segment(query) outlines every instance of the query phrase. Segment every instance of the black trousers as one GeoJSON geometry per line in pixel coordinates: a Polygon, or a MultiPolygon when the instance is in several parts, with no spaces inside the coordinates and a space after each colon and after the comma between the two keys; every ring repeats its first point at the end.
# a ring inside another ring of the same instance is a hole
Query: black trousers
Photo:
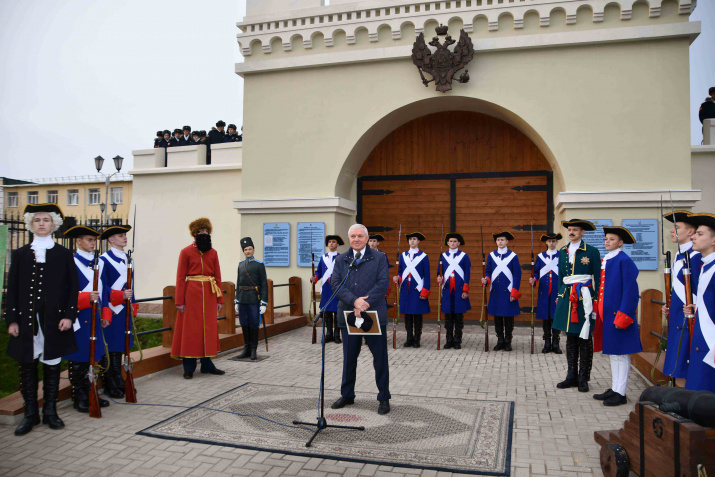
{"type": "MultiPolygon", "coordinates": [[[[381,325],[381,336],[364,336],[365,341],[369,349],[373,356],[373,364],[375,372],[375,379],[379,392],[376,400],[388,400],[392,397],[389,391],[389,376],[386,325],[381,325]]],[[[353,335],[349,335],[346,328],[340,328],[343,341],[343,369],[341,389],[341,396],[350,399],[355,399],[355,387],[357,364],[358,359],[362,346],[362,342],[363,336],[353,335]]]]}

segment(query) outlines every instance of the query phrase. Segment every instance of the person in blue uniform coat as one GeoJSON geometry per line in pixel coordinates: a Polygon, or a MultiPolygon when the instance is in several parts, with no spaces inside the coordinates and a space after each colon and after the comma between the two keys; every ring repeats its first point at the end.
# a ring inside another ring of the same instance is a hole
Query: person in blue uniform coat
{"type": "Polygon", "coordinates": [[[629,355],[643,351],[637,319],[637,310],[640,297],[637,279],[639,272],[633,260],[621,250],[622,244],[636,244],[635,238],[626,228],[617,226],[604,227],[606,253],[601,262],[600,284],[597,303],[597,316],[593,338],[595,352],[602,351],[604,355],[609,355],[612,375],[612,386],[603,393],[593,395],[594,399],[603,401],[605,406],[617,406],[627,403],[626,391],[631,362],[629,355]]]}
{"type": "MultiPolygon", "coordinates": [[[[688,211],[677,210],[664,215],[663,218],[673,223],[670,233],[672,242],[678,244],[678,252],[672,264],[671,277],[672,286],[670,309],[663,305],[663,313],[668,317],[668,338],[664,363],[663,374],[672,378],[686,378],[690,353],[690,340],[685,338],[688,334],[688,326],[683,311],[685,303],[685,293],[683,273],[686,252],[690,256],[691,268],[690,278],[692,294],[696,294],[702,263],[702,255],[697,251],[693,250],[692,236],[696,233],[696,226],[688,222],[688,211]]],[[[694,297],[691,303],[695,303],[694,297]]]]}
{"type": "Polygon", "coordinates": [[[520,314],[520,309],[518,299],[522,296],[519,290],[522,271],[517,254],[507,248],[508,242],[515,239],[509,231],[503,231],[492,234],[498,248],[489,254],[486,265],[486,277],[482,278],[482,285],[490,284],[490,291],[488,307],[488,313],[494,317],[495,328],[497,337],[497,345],[492,349],[496,351],[502,350],[512,351],[512,337],[514,325],[514,317],[520,314]]]}
{"type": "MultiPolygon", "coordinates": [[[[386,239],[380,234],[369,234],[368,245],[372,250],[378,251],[384,253],[379,248],[380,243],[386,239]]],[[[385,298],[388,310],[392,306],[389,305],[388,298],[391,292],[391,287],[388,287],[387,294],[386,292],[385,298]]],[[[389,258],[388,260],[388,267],[392,267],[394,265],[389,265],[389,258]]]]}
{"type": "Polygon", "coordinates": [[[685,387],[690,390],[715,392],[715,281],[713,277],[715,273],[715,215],[707,213],[689,214],[687,221],[697,226],[697,232],[692,236],[694,250],[700,252],[702,259],[702,268],[697,287],[697,299],[695,306],[691,305],[690,313],[695,312],[690,349],[690,357],[685,387]]]}
{"type": "MultiPolygon", "coordinates": [[[[122,356],[125,350],[125,327],[126,317],[125,304],[126,300],[133,300],[133,316],[136,316],[137,306],[134,301],[133,289],[127,289],[128,255],[123,251],[127,244],[127,233],[132,227],[128,225],[116,225],[107,228],[102,233],[99,239],[108,241],[110,248],[100,257],[103,262],[102,279],[103,286],[102,299],[102,319],[111,323],[103,330],[108,349],[108,364],[106,372],[102,376],[106,394],[115,399],[123,397],[125,385],[122,375],[122,356]]],[[[130,335],[130,347],[133,346],[133,335],[130,335]]],[[[130,332],[133,328],[133,319],[130,323],[130,332]]]]}
{"type": "Polygon", "coordinates": [[[185,125],[182,129],[183,135],[179,137],[179,145],[182,146],[190,145],[192,139],[191,128],[189,125],[185,125]]]}
{"type": "Polygon", "coordinates": [[[458,248],[466,243],[460,233],[452,232],[445,235],[445,244],[450,248],[440,256],[437,279],[441,289],[441,307],[445,315],[446,342],[444,346],[445,349],[461,349],[462,338],[464,323],[464,313],[471,309],[468,293],[470,288],[471,262],[467,254],[458,248]]]}
{"type": "Polygon", "coordinates": [[[410,249],[400,255],[398,274],[392,279],[400,288],[400,300],[399,304],[401,312],[405,315],[405,323],[407,338],[404,347],[420,347],[423,322],[423,315],[430,312],[428,297],[430,293],[430,266],[427,254],[419,249],[420,242],[426,239],[422,232],[406,233],[410,249]]]}
{"type": "Polygon", "coordinates": [[[560,345],[560,331],[552,327],[559,285],[558,272],[559,255],[556,246],[563,237],[560,233],[543,234],[540,240],[546,244],[547,250],[538,254],[534,265],[534,277],[529,279],[532,286],[538,285],[538,294],[536,314],[537,319],[543,320],[543,331],[544,347],[541,353],[548,353],[563,354],[560,345]]]}
{"type": "Polygon", "coordinates": [[[321,300],[319,305],[321,309],[327,305],[323,312],[323,318],[325,321],[326,337],[325,335],[326,342],[334,341],[336,343],[342,343],[339,331],[336,316],[338,308],[338,300],[336,296],[329,304],[328,301],[332,296],[333,292],[331,286],[332,275],[336,259],[340,255],[337,251],[338,246],[344,245],[344,240],[338,235],[327,235],[325,238],[325,243],[329,251],[322,256],[314,277],[311,277],[311,283],[316,283],[321,279],[321,300]]]}
{"type": "MultiPolygon", "coordinates": [[[[108,326],[109,322],[101,319],[101,304],[102,282],[100,277],[98,283],[98,290],[93,290],[96,242],[100,233],[92,228],[80,225],[72,227],[64,232],[64,236],[75,239],[77,251],[74,255],[74,261],[77,269],[79,285],[78,308],[78,315],[75,327],[75,336],[79,350],[63,357],[68,361],[68,372],[71,385],[71,396],[74,408],[81,413],[89,413],[89,395],[90,391],[89,368],[91,333],[91,320],[95,319],[95,338],[94,361],[98,364],[105,357],[105,350],[101,339],[102,327],[108,326]],[[98,303],[96,316],[92,317],[91,309],[94,302],[98,303]]],[[[100,407],[109,407],[109,401],[99,398],[100,407]]],[[[100,276],[103,262],[99,259],[100,276]]]]}

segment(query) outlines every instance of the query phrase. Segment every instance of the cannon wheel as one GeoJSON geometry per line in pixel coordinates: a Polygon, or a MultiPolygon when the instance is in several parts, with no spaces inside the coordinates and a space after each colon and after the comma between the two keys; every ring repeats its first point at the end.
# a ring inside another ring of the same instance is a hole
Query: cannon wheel
{"type": "Polygon", "coordinates": [[[613,443],[607,443],[602,446],[600,453],[600,461],[602,470],[605,477],[627,477],[629,474],[629,460],[625,450],[621,445],[613,443]]]}

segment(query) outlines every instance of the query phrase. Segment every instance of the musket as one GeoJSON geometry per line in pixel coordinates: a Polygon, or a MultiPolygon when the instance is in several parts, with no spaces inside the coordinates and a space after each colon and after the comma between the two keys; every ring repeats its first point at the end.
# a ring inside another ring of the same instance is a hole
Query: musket
{"type": "MultiPolygon", "coordinates": [[[[482,284],[482,302],[480,324],[485,330],[485,352],[489,352],[488,327],[487,299],[486,284],[482,284]]],[[[486,278],[486,257],[484,251],[483,232],[483,228],[480,224],[480,237],[481,241],[482,261],[482,276],[486,278]]]]}
{"type": "MultiPolygon", "coordinates": [[[[534,354],[535,341],[534,336],[534,299],[535,283],[532,283],[531,286],[531,349],[530,347],[531,354],[534,354]]],[[[531,222],[531,278],[534,280],[535,276],[534,244],[533,222],[531,222]]]]}
{"type": "MultiPolygon", "coordinates": [[[[311,269],[312,275],[311,274],[312,291],[312,316],[311,318],[313,322],[312,337],[312,344],[316,344],[317,340],[316,329],[316,320],[314,319],[317,313],[316,308],[316,302],[315,279],[315,265],[313,245],[312,236],[312,223],[310,229],[310,239],[311,261],[311,269]]],[[[309,308],[309,314],[310,312],[310,306],[309,308]]]]}
{"type": "MultiPolygon", "coordinates": [[[[684,314],[685,322],[682,327],[675,361],[677,364],[680,353],[685,329],[687,324],[691,343],[692,341],[692,320],[694,319],[694,315],[690,312],[690,305],[692,305],[692,294],[690,278],[691,276],[691,264],[689,251],[683,252],[684,259],[684,265],[682,269],[685,298],[685,304],[688,308],[688,312],[684,314]]],[[[669,190],[672,216],[678,249],[680,249],[680,244],[674,208],[672,200],[672,194],[669,190]]]]}
{"type": "MultiPolygon", "coordinates": [[[[89,416],[93,418],[101,418],[101,411],[96,383],[97,377],[94,371],[95,363],[96,329],[96,323],[98,307],[97,299],[91,305],[90,333],[89,352],[89,362],[88,377],[90,385],[89,404],[89,416]]],[[[99,263],[99,251],[95,249],[95,254],[93,266],[93,291],[98,291],[100,266],[99,263]]]]}
{"type": "MultiPolygon", "coordinates": [[[[133,377],[133,364],[130,359],[131,351],[131,332],[132,300],[129,298],[125,300],[125,345],[124,368],[126,373],[125,384],[125,398],[126,402],[136,403],[137,401],[133,377]]],[[[133,290],[133,267],[132,250],[127,251],[127,282],[126,289],[133,290]]]]}
{"type": "Polygon", "coordinates": [[[445,280],[442,274],[442,268],[444,236],[444,226],[442,223],[441,234],[440,251],[440,255],[438,263],[438,275],[442,278],[442,282],[439,287],[438,304],[438,312],[437,316],[438,328],[438,337],[437,350],[440,350],[441,338],[441,307],[442,293],[444,285],[445,280]]]}
{"type": "MultiPolygon", "coordinates": [[[[664,257],[664,284],[665,306],[669,313],[663,313],[662,323],[661,338],[659,345],[657,354],[651,372],[651,382],[654,382],[654,376],[655,366],[660,356],[662,347],[661,345],[665,336],[667,336],[667,329],[669,325],[666,325],[668,319],[671,303],[672,280],[671,263],[671,252],[665,250],[664,224],[663,201],[661,194],[660,208],[661,242],[661,252],[664,257]]],[[[671,374],[669,384],[675,387],[675,379],[671,374]]],[[[674,224],[677,232],[677,226],[674,219],[674,224]]]]}
{"type": "MultiPolygon", "coordinates": [[[[399,300],[400,288],[399,277],[398,282],[396,286],[395,311],[395,317],[393,323],[393,349],[396,349],[396,330],[399,318],[399,300]]],[[[401,223],[400,225],[398,235],[398,241],[396,263],[397,271],[399,276],[400,251],[401,233],[401,223]]]]}

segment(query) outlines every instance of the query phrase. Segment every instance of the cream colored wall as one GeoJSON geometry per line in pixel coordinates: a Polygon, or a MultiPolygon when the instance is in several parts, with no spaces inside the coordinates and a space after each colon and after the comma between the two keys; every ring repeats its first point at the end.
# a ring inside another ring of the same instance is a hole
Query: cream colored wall
{"type": "MultiPolygon", "coordinates": [[[[47,203],[47,192],[51,190],[58,190],[58,204],[66,216],[72,216],[80,219],[91,218],[89,219],[101,218],[102,214],[99,205],[88,205],[88,191],[92,188],[99,188],[101,201],[105,203],[105,182],[98,183],[54,184],[44,184],[13,186],[5,186],[5,195],[9,192],[18,192],[18,208],[8,208],[6,212],[10,214],[21,214],[27,204],[27,192],[38,191],[38,203],[47,203]],[[67,192],[71,189],[78,189],[78,205],[67,205],[67,192]]],[[[110,218],[121,218],[126,221],[130,216],[130,206],[132,198],[132,181],[113,181],[110,185],[110,197],[112,188],[119,187],[123,188],[123,203],[118,205],[117,210],[110,218]]]]}
{"type": "Polygon", "coordinates": [[[692,210],[698,212],[715,213],[715,189],[713,186],[713,179],[715,179],[715,145],[707,146],[692,146],[692,183],[694,188],[702,190],[702,198],[692,210]]]}
{"type": "Polygon", "coordinates": [[[161,296],[164,286],[174,285],[179,252],[193,241],[188,230],[188,224],[194,219],[204,216],[211,220],[214,228],[212,238],[213,247],[218,251],[223,281],[235,281],[235,269],[239,259],[240,249],[241,218],[232,207],[232,199],[241,194],[242,173],[240,169],[213,171],[207,170],[187,172],[142,173],[138,170],[132,171],[134,175],[134,198],[132,206],[137,205],[135,254],[136,264],[136,295],[140,298],[161,296]]]}

